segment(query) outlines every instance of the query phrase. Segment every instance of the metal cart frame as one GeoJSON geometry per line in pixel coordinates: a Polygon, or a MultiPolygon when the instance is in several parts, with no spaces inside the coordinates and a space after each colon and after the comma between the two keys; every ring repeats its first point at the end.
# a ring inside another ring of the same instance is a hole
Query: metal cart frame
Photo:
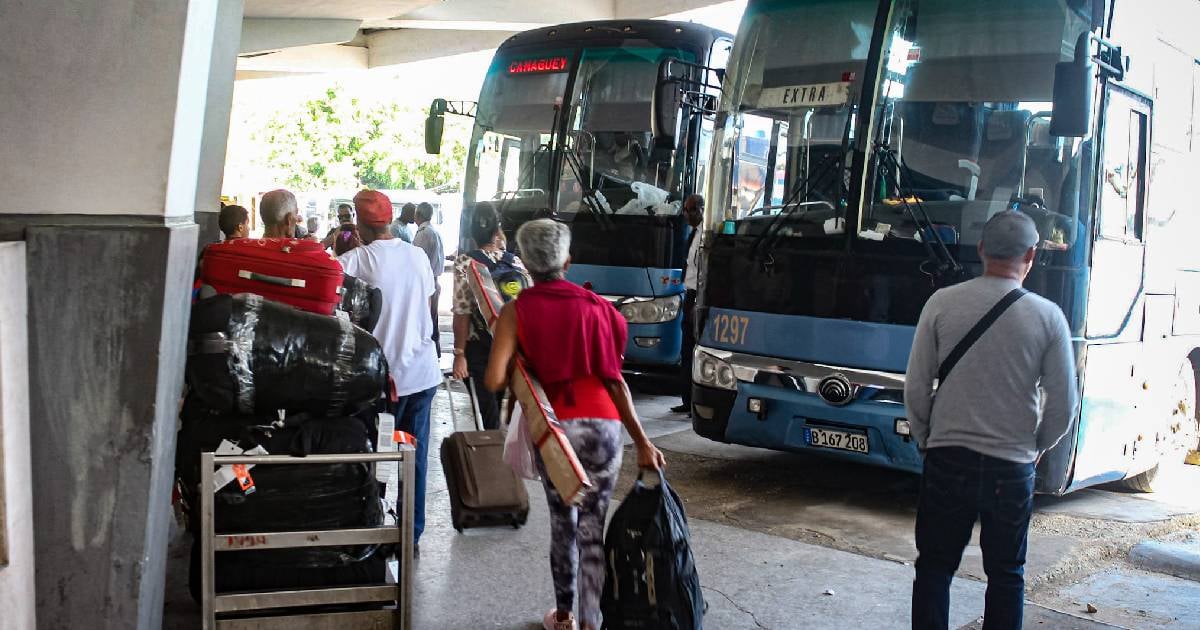
{"type": "Polygon", "coordinates": [[[412,593],[414,490],[416,453],[411,447],[394,452],[355,454],[317,454],[300,457],[277,455],[240,455],[218,456],[211,452],[201,452],[200,489],[200,518],[202,601],[202,626],[204,630],[318,630],[333,629],[408,630],[412,628],[412,593]],[[214,480],[215,466],[238,464],[270,465],[290,464],[382,463],[388,461],[399,462],[400,510],[397,526],[389,526],[331,530],[231,533],[214,535],[214,480]],[[400,551],[397,584],[385,584],[228,593],[219,595],[215,593],[215,552],[330,546],[355,544],[397,544],[400,551]],[[218,613],[240,613],[302,606],[381,603],[393,602],[394,606],[367,610],[217,619],[218,613]]]}

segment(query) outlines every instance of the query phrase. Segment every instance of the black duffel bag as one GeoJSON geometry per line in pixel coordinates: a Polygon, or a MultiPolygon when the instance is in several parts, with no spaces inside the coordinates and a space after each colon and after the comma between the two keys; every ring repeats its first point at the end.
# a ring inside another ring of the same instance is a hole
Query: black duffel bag
{"type": "Polygon", "coordinates": [[[604,540],[606,576],[600,604],[603,616],[602,630],[660,629],[665,630],[702,630],[706,608],[690,544],[690,533],[682,502],[659,471],[657,485],[643,484],[641,471],[634,486],[612,515],[604,540]]]}
{"type": "Polygon", "coordinates": [[[308,312],[250,294],[212,296],[193,305],[189,333],[189,354],[185,373],[190,395],[210,410],[221,413],[250,415],[273,413],[277,410],[302,411],[333,417],[348,415],[372,407],[386,390],[388,381],[387,362],[375,337],[343,316],[326,316],[308,312]]]}

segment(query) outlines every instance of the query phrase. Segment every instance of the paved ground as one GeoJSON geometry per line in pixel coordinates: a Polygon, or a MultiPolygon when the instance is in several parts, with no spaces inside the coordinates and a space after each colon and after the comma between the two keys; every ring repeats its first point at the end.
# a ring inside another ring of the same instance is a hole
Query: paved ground
{"type": "MultiPolygon", "coordinates": [[[[693,529],[693,542],[710,610],[706,619],[710,628],[894,628],[907,627],[917,481],[914,475],[709,442],[694,435],[684,417],[668,412],[675,399],[639,393],[637,405],[652,438],[668,454],[669,480],[685,501],[693,529]]],[[[1199,474],[1168,496],[1135,495],[1092,489],[1063,498],[1040,497],[1030,539],[1028,627],[1079,628],[1200,628],[1200,587],[1195,582],[1135,569],[1124,559],[1130,548],[1144,539],[1169,539],[1197,529],[1199,474]]],[[[445,392],[436,398],[427,529],[416,571],[417,628],[533,628],[553,600],[548,568],[548,521],[540,487],[530,481],[531,515],[526,527],[471,530],[457,535],[450,526],[437,445],[453,429],[445,392]]],[[[970,547],[954,587],[953,625],[976,628],[984,591],[978,547],[970,547]]],[[[175,545],[172,555],[172,584],[168,587],[166,628],[196,628],[196,608],[186,597],[183,547],[175,545]]],[[[469,403],[464,392],[455,393],[460,428],[467,428],[469,403]]],[[[624,495],[633,479],[632,453],[627,454],[618,496],[624,495]]]]}

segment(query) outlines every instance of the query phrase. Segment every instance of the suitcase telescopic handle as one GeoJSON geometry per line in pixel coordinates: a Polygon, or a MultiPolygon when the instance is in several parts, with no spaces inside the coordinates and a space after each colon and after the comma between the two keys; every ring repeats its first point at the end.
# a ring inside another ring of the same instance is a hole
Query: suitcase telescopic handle
{"type": "Polygon", "coordinates": [[[239,270],[238,277],[245,279],[263,282],[287,287],[306,288],[306,280],[297,278],[289,278],[264,274],[247,270],[239,270]]]}
{"type": "Polygon", "coordinates": [[[466,381],[471,403],[473,417],[475,424],[475,431],[481,431],[485,430],[482,424],[481,412],[476,391],[474,378],[468,378],[466,381]]]}

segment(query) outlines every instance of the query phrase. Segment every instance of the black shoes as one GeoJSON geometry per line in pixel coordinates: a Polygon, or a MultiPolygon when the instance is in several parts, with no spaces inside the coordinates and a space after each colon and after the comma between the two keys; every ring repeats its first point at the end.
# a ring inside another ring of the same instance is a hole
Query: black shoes
{"type": "Polygon", "coordinates": [[[671,408],[670,411],[674,413],[682,413],[686,414],[690,416],[690,405],[686,404],[681,404],[671,408]]]}

